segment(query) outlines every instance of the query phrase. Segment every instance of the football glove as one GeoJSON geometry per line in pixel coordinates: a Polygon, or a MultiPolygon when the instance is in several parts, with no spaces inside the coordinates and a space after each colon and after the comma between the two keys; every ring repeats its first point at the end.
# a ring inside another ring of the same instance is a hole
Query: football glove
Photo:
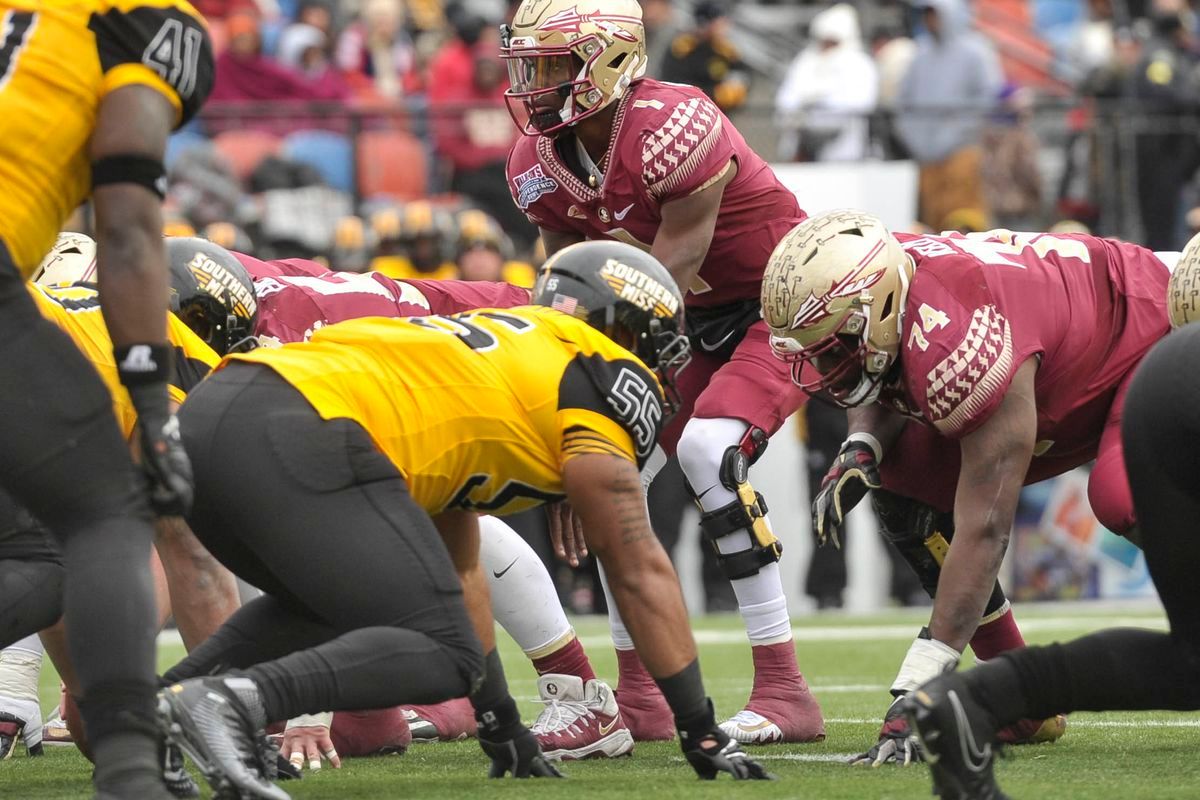
{"type": "Polygon", "coordinates": [[[923,761],[924,757],[918,739],[911,729],[903,710],[903,701],[907,695],[902,695],[893,701],[885,716],[878,740],[868,751],[851,758],[848,762],[853,765],[868,765],[872,767],[878,767],[886,763],[907,766],[912,763],[923,761]]]}
{"type": "Polygon", "coordinates": [[[710,730],[698,735],[680,731],[680,738],[682,749],[687,760],[702,780],[714,780],[719,772],[729,773],[734,780],[775,780],[774,776],[765,770],[763,766],[749,758],[740,748],[739,744],[714,724],[710,730]]]}
{"type": "Polygon", "coordinates": [[[183,516],[190,510],[194,493],[194,483],[191,465],[182,444],[177,418],[170,412],[166,385],[171,369],[172,354],[168,345],[135,344],[116,348],[114,352],[117,361],[119,379],[128,390],[139,421],[140,466],[148,485],[149,500],[154,511],[161,516],[183,516]]]}
{"type": "Polygon", "coordinates": [[[480,728],[479,733],[479,745],[491,760],[491,766],[488,774],[488,778],[503,778],[510,771],[514,778],[542,777],[555,778],[565,777],[542,755],[539,745],[534,735],[521,724],[519,732],[509,738],[503,739],[489,739],[484,737],[491,735],[480,728]]]}
{"type": "Polygon", "coordinates": [[[841,548],[839,532],[848,514],[863,498],[869,489],[880,489],[882,484],[878,468],[879,453],[869,443],[860,439],[851,438],[844,442],[829,470],[822,481],[820,490],[812,503],[813,531],[819,546],[823,546],[831,542],[834,547],[841,548]]]}

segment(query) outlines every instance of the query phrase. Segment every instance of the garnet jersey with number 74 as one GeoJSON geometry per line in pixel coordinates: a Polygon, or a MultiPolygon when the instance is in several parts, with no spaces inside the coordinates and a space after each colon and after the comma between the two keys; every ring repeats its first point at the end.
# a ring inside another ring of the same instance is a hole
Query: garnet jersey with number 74
{"type": "Polygon", "coordinates": [[[792,193],[781,184],[766,163],[747,144],[728,119],[703,93],[693,87],[644,79],[634,83],[618,104],[608,154],[598,165],[604,173],[603,184],[593,189],[573,174],[556,151],[552,136],[521,137],[510,155],[507,167],[509,187],[516,203],[533,223],[546,230],[594,239],[615,239],[649,250],[660,226],[662,205],[700,191],[724,175],[732,161],[737,167],[737,176],[726,186],[712,242],[695,283],[687,288],[686,305],[703,308],[758,297],[764,268],[777,242],[805,216],[792,193]]]}

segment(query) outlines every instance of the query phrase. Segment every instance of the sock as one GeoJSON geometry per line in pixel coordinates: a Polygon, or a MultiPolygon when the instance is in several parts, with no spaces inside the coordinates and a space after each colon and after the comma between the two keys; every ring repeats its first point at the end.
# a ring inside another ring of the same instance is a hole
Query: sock
{"type": "Polygon", "coordinates": [[[653,684],[654,680],[650,675],[634,649],[623,650],[617,648],[616,652],[619,674],[619,683],[627,688],[631,685],[644,684],[648,683],[653,684]]]}
{"type": "Polygon", "coordinates": [[[578,676],[585,682],[595,680],[596,676],[581,643],[573,634],[567,642],[556,650],[545,655],[532,658],[532,662],[539,675],[549,674],[562,674],[578,676]]]}
{"type": "Polygon", "coordinates": [[[632,639],[620,616],[615,600],[611,592],[603,566],[597,562],[601,585],[605,595],[610,627],[610,633],[614,647],[619,651],[631,651],[635,648],[632,639]]]}
{"type": "Polygon", "coordinates": [[[981,623],[970,641],[970,645],[977,660],[988,661],[1005,652],[1018,649],[1026,645],[1018,628],[1011,608],[1007,607],[996,618],[981,623]]]}
{"type": "Polygon", "coordinates": [[[1174,641],[1169,634],[1135,629],[1109,629],[1063,644],[1026,648],[1009,652],[963,676],[973,694],[1003,727],[1024,718],[1043,719],[1059,712],[1113,710],[1200,710],[1200,690],[1195,679],[1200,663],[1200,657],[1185,644],[1174,641]]]}
{"type": "Polygon", "coordinates": [[[123,730],[110,733],[100,740],[93,743],[96,766],[93,775],[93,781],[98,791],[116,797],[131,797],[145,794],[151,797],[164,796],[167,792],[162,780],[162,762],[160,758],[158,737],[151,730],[123,730]]]}

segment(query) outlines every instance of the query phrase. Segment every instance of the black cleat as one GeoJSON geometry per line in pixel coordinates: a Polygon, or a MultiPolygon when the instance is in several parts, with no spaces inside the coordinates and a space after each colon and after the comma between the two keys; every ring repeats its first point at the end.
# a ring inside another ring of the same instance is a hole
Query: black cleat
{"type": "Polygon", "coordinates": [[[191,758],[214,790],[215,797],[232,799],[264,798],[268,800],[290,800],[289,795],[270,781],[275,777],[275,754],[270,747],[264,747],[265,734],[251,706],[257,699],[257,690],[248,678],[193,678],[158,692],[158,713],[160,724],[169,744],[176,745],[191,758]]]}
{"type": "Polygon", "coordinates": [[[201,796],[199,786],[185,768],[183,752],[176,744],[166,743],[164,753],[163,778],[168,790],[175,797],[184,800],[201,796]]]}
{"type": "Polygon", "coordinates": [[[996,739],[997,727],[991,715],[975,701],[961,676],[949,673],[925,684],[904,699],[904,711],[911,728],[919,737],[933,776],[934,792],[944,800],[1008,800],[995,781],[994,765],[999,746],[996,739]]]}

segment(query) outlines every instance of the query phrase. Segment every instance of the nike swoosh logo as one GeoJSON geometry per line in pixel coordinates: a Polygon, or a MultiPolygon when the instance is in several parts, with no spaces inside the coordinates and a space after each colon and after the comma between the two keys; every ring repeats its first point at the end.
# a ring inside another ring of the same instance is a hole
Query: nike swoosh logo
{"type": "Polygon", "coordinates": [[[614,218],[618,221],[623,221],[627,215],[633,208],[635,204],[631,204],[622,210],[614,213],[614,218]]]}
{"type": "Polygon", "coordinates": [[[599,730],[601,736],[606,736],[616,727],[621,717],[618,716],[613,718],[611,722],[606,726],[600,723],[599,730]]]}
{"type": "Polygon", "coordinates": [[[750,726],[740,723],[737,725],[738,729],[747,733],[753,733],[771,726],[773,723],[765,719],[762,721],[750,726]]]}
{"type": "Polygon", "coordinates": [[[701,339],[700,342],[701,349],[708,352],[712,352],[718,349],[730,339],[734,332],[731,330],[726,335],[716,342],[711,344],[701,339]]]}
{"type": "Polygon", "coordinates": [[[955,691],[949,691],[947,697],[954,711],[956,722],[961,732],[959,739],[964,763],[972,772],[981,773],[986,769],[990,760],[992,751],[991,744],[986,744],[982,750],[977,745],[966,713],[955,691]]]}
{"type": "Polygon", "coordinates": [[[494,578],[498,579],[502,578],[516,563],[519,559],[519,557],[514,559],[511,563],[502,570],[498,572],[493,571],[494,578]]]}

